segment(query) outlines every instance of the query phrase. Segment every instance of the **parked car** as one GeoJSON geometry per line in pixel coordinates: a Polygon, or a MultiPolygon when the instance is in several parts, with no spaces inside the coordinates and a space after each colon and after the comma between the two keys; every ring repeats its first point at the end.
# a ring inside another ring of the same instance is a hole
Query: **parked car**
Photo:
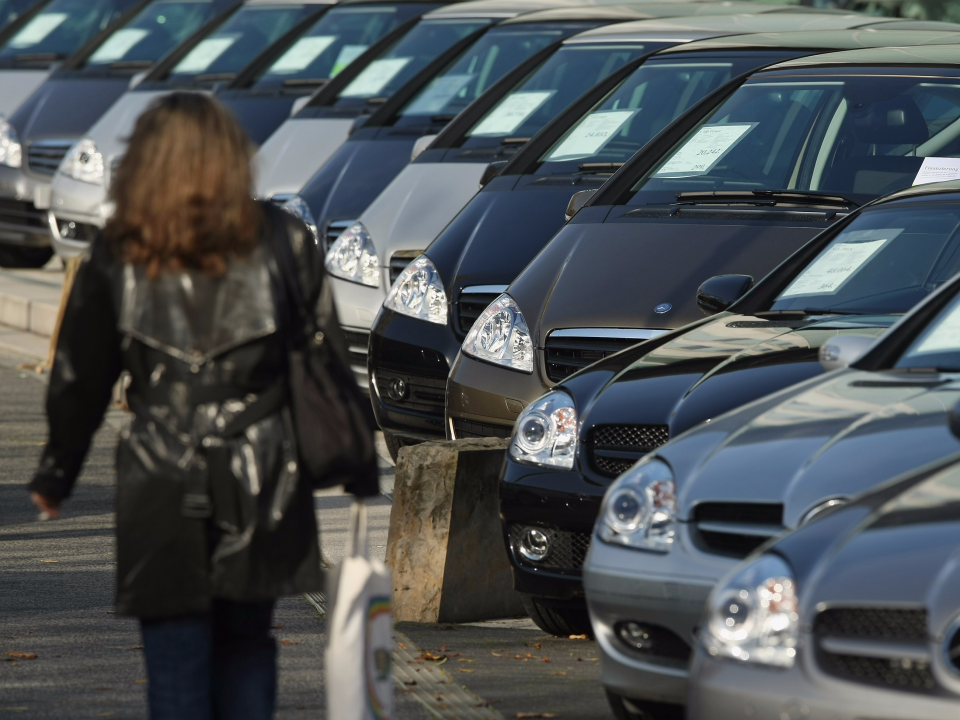
{"type": "Polygon", "coordinates": [[[403,0],[388,2],[381,0],[347,0],[315,19],[305,21],[282,42],[275,43],[254,62],[249,65],[217,94],[217,99],[232,111],[255,144],[260,145],[290,116],[292,110],[306,103],[316,91],[360,59],[371,46],[381,47],[378,43],[396,41],[395,33],[405,33],[423,13],[439,7],[440,3],[403,0]]]}
{"type": "MultiPolygon", "coordinates": [[[[589,613],[602,655],[602,682],[624,718],[636,708],[657,717],[684,702],[688,664],[696,628],[712,587],[736,563],[782,530],[798,528],[820,513],[905,472],[954,454],[958,448],[948,426],[948,412],[958,401],[958,336],[955,329],[960,313],[960,277],[955,276],[888,331],[851,367],[805,381],[703,423],[650,453],[610,485],[603,501],[583,571],[589,613]]],[[[837,337],[825,343],[820,356],[832,366],[843,365],[863,352],[863,338],[837,337]]],[[[919,192],[913,204],[931,209],[930,221],[955,222],[945,248],[956,248],[960,215],[935,199],[919,192]]],[[[952,265],[959,256],[941,258],[952,265]]],[[[955,201],[959,183],[950,190],[955,201]]]]}
{"type": "Polygon", "coordinates": [[[672,124],[614,174],[474,324],[450,373],[446,409],[452,433],[503,434],[523,407],[577,369],[633,343],[682,326],[701,317],[695,290],[712,275],[737,274],[762,277],[815,235],[870,199],[937,177],[938,159],[960,156],[955,117],[960,111],[960,90],[953,89],[960,74],[955,45],[910,48],[861,49],[799,58],[769,67],[714,94],[672,124]]]}
{"type": "MultiPolygon", "coordinates": [[[[825,49],[880,44],[919,44],[957,39],[953,33],[888,31],[879,26],[868,31],[824,30],[739,36],[684,43],[628,65],[591,90],[520,149],[511,161],[481,190],[431,244],[420,262],[429,266],[449,305],[449,314],[431,319],[394,301],[383,306],[371,332],[369,363],[370,376],[380,383],[372,402],[390,447],[444,435],[445,381],[462,343],[477,317],[504,290],[562,226],[570,195],[579,189],[598,188],[610,175],[677,116],[730,79],[755,68],[825,49]],[[630,115],[628,130],[616,140],[570,160],[565,158],[566,149],[589,139],[598,123],[621,120],[630,115]],[[396,382],[403,382],[407,392],[396,393],[396,382]]],[[[675,41],[707,32],[689,28],[670,31],[675,41]]],[[[653,38],[649,23],[630,23],[639,37],[653,38]]],[[[777,21],[775,16],[761,16],[745,22],[759,25],[777,21]]],[[[472,433],[462,422],[457,431],[466,437],[472,433]]],[[[608,30],[591,30],[578,37],[586,38],[608,30]]],[[[742,18],[723,18],[744,27],[742,18]]],[[[612,29],[627,34],[628,26],[616,26],[612,29]]],[[[498,431],[505,437],[510,431],[506,424],[498,431]]],[[[420,165],[420,157],[405,172],[420,165]]],[[[712,32],[723,32],[723,23],[712,32]]]]}
{"type": "Polygon", "coordinates": [[[126,142],[140,113],[160,96],[175,90],[211,92],[221,83],[228,82],[274,43],[280,40],[300,22],[331,5],[331,0],[246,0],[229,14],[204,27],[154,65],[141,82],[118,98],[65,154],[53,178],[51,205],[47,217],[55,251],[65,258],[83,252],[111,212],[107,202],[107,191],[113,170],[125,150],[126,142]]]}
{"type": "Polygon", "coordinates": [[[47,215],[50,208],[52,176],[66,153],[115,100],[140,79],[157,61],[218,14],[228,12],[239,0],[153,0],[147,3],[139,3],[120,20],[112,24],[110,32],[103,33],[65,61],[8,119],[10,139],[15,141],[19,150],[15,155],[8,149],[0,166],[0,267],[39,267],[46,263],[53,253],[47,215]]]}
{"type": "Polygon", "coordinates": [[[802,707],[806,717],[848,719],[871,717],[905,720],[946,720],[956,718],[960,702],[960,579],[955,555],[960,544],[960,457],[954,452],[949,458],[914,471],[811,522],[771,544],[721,579],[707,605],[692,666],[687,716],[693,720],[782,717],[783,713],[802,707]]]}
{"type": "Polygon", "coordinates": [[[30,11],[33,7],[41,4],[44,0],[0,0],[0,31],[1,31],[26,12],[30,11]]]}

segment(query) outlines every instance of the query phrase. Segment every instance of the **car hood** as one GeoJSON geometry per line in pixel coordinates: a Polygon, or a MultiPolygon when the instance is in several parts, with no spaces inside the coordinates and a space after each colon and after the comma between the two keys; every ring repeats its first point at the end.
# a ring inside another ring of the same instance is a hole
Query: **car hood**
{"type": "Polygon", "coordinates": [[[0,115],[9,118],[48,78],[51,73],[47,70],[18,70],[9,69],[0,71],[0,115]]]}
{"type": "Polygon", "coordinates": [[[824,228],[822,223],[801,225],[784,222],[723,223],[651,220],[647,221],[592,223],[586,227],[572,223],[568,227],[578,235],[564,254],[558,267],[535,268],[536,261],[524,272],[543,272],[556,278],[540,318],[539,339],[541,343],[553,329],[565,328],[677,328],[703,316],[696,303],[697,287],[710,277],[725,274],[747,274],[759,279],[824,228]]]}
{"type": "Polygon", "coordinates": [[[167,95],[170,91],[133,90],[125,93],[111,106],[89,130],[86,135],[93,139],[104,160],[105,165],[109,167],[113,159],[125,152],[127,140],[132,133],[137,119],[150,104],[161,97],[167,95]]]}
{"type": "MultiPolygon", "coordinates": [[[[879,336],[898,318],[891,315],[847,317],[821,315],[787,319],[765,318],[723,313],[684,331],[670,334],[665,342],[644,343],[628,355],[628,363],[612,357],[596,365],[622,365],[597,395],[576,399],[583,410],[582,435],[596,424],[669,424],[671,437],[741,405],[821,373],[817,351],[825,341],[838,335],[879,336]],[[647,345],[654,346],[647,352],[642,352],[647,345]]],[[[593,366],[584,373],[605,371],[602,367],[593,366]]]]}
{"type": "Polygon", "coordinates": [[[681,518],[689,519],[697,502],[782,503],[784,525],[795,528],[805,513],[827,498],[856,496],[898,475],[958,451],[960,446],[947,427],[947,413],[960,396],[960,375],[872,372],[847,369],[807,381],[754,402],[689,431],[657,452],[674,467],[681,518]]]}
{"type": "Polygon", "coordinates": [[[263,198],[269,198],[279,194],[297,193],[348,138],[354,120],[346,119],[290,118],[274,131],[261,146],[255,158],[257,196],[263,198]]]}
{"type": "Polygon", "coordinates": [[[298,97],[280,94],[270,95],[255,94],[248,91],[238,91],[216,98],[231,111],[253,142],[259,146],[290,116],[291,109],[298,97]]]}
{"type": "Polygon", "coordinates": [[[81,137],[128,88],[130,83],[130,77],[66,77],[62,78],[54,77],[49,79],[23,103],[11,119],[22,140],[61,137],[81,137]]]}

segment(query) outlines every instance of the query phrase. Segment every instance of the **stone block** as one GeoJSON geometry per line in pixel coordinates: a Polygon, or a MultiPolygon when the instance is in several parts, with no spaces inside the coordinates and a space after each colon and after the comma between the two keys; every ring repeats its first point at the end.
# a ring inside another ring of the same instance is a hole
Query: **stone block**
{"type": "Polygon", "coordinates": [[[0,293],[0,324],[23,330],[29,330],[30,310],[30,302],[27,298],[7,293],[0,293]]]}
{"type": "Polygon", "coordinates": [[[513,589],[511,570],[503,540],[499,514],[498,484],[507,441],[496,437],[427,443],[401,449],[397,467],[385,561],[393,573],[393,609],[396,622],[466,622],[525,615],[519,596],[513,589]]]}

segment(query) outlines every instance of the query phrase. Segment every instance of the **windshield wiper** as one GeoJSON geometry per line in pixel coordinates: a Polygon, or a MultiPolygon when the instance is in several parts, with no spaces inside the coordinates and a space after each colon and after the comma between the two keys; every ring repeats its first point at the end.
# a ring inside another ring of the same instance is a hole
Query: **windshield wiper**
{"type": "Polygon", "coordinates": [[[698,191],[676,193],[677,204],[707,204],[714,203],[747,204],[773,206],[780,203],[787,204],[820,205],[847,207],[859,207],[858,203],[839,195],[812,192],[788,190],[771,190],[758,189],[749,191],[698,191]]]}
{"type": "Polygon", "coordinates": [[[200,84],[212,82],[229,81],[235,77],[236,73],[208,73],[204,74],[196,75],[193,80],[194,84],[200,84]]]}
{"type": "Polygon", "coordinates": [[[329,78],[298,78],[294,79],[282,80],[282,86],[286,87],[297,86],[306,86],[323,85],[329,82],[329,78]]]}
{"type": "Polygon", "coordinates": [[[14,62],[32,62],[49,61],[51,62],[64,59],[67,55],[62,53],[48,52],[43,53],[21,53],[13,56],[14,62]]]}
{"type": "Polygon", "coordinates": [[[531,139],[528,137],[505,137],[500,140],[500,145],[521,145],[526,143],[531,139]]]}
{"type": "MultiPolygon", "coordinates": [[[[752,314],[757,317],[805,317],[813,315],[865,315],[876,314],[870,312],[812,308],[806,308],[804,309],[774,310],[756,312],[752,314]]],[[[876,313],[879,314],[889,314],[887,313],[876,313]]]]}
{"type": "Polygon", "coordinates": [[[110,63],[110,68],[119,70],[126,69],[144,69],[152,67],[155,62],[148,60],[131,60],[127,61],[117,61],[110,63]]]}
{"type": "Polygon", "coordinates": [[[577,169],[581,172],[590,173],[613,173],[623,166],[624,162],[589,162],[579,164],[577,169]]]}

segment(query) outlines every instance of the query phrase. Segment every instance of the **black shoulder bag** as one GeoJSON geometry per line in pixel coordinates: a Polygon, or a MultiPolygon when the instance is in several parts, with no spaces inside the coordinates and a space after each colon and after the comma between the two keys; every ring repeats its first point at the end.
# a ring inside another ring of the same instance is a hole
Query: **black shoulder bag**
{"type": "Polygon", "coordinates": [[[373,436],[360,403],[364,401],[350,369],[325,340],[324,328],[319,327],[313,307],[319,293],[308,303],[304,296],[291,243],[280,219],[272,214],[282,212],[270,207],[269,220],[272,226],[271,243],[279,271],[278,284],[289,325],[287,333],[290,403],[302,475],[316,490],[342,484],[356,495],[378,494],[378,469],[373,436]]]}

